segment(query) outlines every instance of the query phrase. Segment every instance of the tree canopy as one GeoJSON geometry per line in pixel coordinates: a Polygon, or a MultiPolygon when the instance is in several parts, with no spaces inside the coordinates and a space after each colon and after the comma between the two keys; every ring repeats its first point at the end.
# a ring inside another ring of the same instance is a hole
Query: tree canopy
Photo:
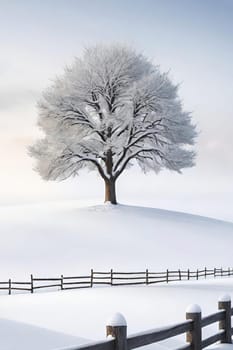
{"type": "Polygon", "coordinates": [[[110,46],[96,46],[87,48],[81,58],[76,58],[71,66],[66,68],[63,75],[55,79],[52,85],[44,93],[38,105],[39,115],[38,124],[44,133],[44,137],[36,142],[30,149],[30,153],[37,161],[36,171],[46,180],[63,180],[78,174],[81,169],[86,167],[91,170],[96,170],[105,182],[105,200],[116,204],[115,182],[125,169],[137,162],[144,173],[150,170],[157,172],[164,168],[179,172],[183,169],[194,165],[195,153],[190,145],[193,145],[197,134],[189,113],[183,110],[182,104],[177,94],[178,86],[172,83],[167,73],[162,73],[159,68],[151,62],[143,55],[130,48],[119,45],[110,46]]]}

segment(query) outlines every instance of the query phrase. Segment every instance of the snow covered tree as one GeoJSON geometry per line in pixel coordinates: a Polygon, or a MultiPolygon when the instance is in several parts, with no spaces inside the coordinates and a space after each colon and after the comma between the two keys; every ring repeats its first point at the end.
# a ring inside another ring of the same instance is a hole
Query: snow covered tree
{"type": "Polygon", "coordinates": [[[86,49],[82,58],[76,58],[72,66],[66,68],[64,74],[55,80],[49,89],[45,91],[38,105],[39,111],[39,119],[38,123],[44,134],[44,138],[39,140],[30,150],[31,155],[37,159],[37,171],[45,180],[63,180],[78,174],[81,169],[86,167],[91,170],[96,170],[105,182],[105,201],[117,204],[115,185],[117,180],[124,170],[128,168],[136,162],[145,173],[150,170],[157,172],[163,168],[167,168],[179,172],[184,168],[193,166],[195,154],[190,147],[194,142],[196,135],[195,127],[192,123],[190,114],[183,111],[181,102],[177,95],[178,87],[171,82],[167,73],[161,73],[159,68],[142,55],[127,47],[118,45],[96,46],[86,49]]]}

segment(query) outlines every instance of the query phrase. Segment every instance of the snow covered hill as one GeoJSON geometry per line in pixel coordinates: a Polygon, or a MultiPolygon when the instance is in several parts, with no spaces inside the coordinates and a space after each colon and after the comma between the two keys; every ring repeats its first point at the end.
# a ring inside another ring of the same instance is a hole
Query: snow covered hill
{"type": "Polygon", "coordinates": [[[100,270],[108,270],[112,268],[116,270],[133,271],[148,268],[155,271],[178,268],[187,268],[232,266],[233,228],[233,224],[203,217],[151,208],[137,207],[122,205],[115,206],[109,205],[103,205],[81,208],[76,201],[10,207],[0,207],[0,255],[1,259],[0,270],[0,280],[11,277],[29,279],[30,272],[37,276],[54,276],[86,273],[92,268],[100,270]]]}

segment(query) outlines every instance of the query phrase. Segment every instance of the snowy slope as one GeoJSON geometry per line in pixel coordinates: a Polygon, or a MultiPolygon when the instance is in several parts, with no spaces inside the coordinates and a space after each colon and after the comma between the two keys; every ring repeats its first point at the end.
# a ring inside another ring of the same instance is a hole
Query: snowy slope
{"type": "Polygon", "coordinates": [[[104,205],[83,208],[79,208],[76,201],[58,204],[52,203],[41,205],[6,207],[0,207],[0,255],[1,259],[0,270],[0,280],[11,277],[29,279],[29,274],[32,273],[37,276],[53,276],[63,274],[71,274],[86,273],[92,268],[100,270],[117,269],[128,271],[148,268],[155,271],[171,268],[187,268],[232,266],[233,224],[203,217],[151,208],[137,207],[121,205],[116,206],[104,205]]]}
{"type": "Polygon", "coordinates": [[[90,341],[76,337],[38,327],[23,323],[5,319],[0,319],[0,348],[6,350],[13,350],[17,348],[21,350],[42,350],[40,349],[47,350],[54,349],[63,347],[67,347],[87,343],[90,341]]]}

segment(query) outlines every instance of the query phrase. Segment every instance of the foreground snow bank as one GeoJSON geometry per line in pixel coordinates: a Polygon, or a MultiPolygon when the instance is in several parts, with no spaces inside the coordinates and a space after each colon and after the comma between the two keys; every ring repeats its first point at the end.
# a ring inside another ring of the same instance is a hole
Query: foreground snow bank
{"type": "Polygon", "coordinates": [[[67,202],[69,203],[9,207],[0,207],[0,254],[1,258],[0,271],[0,280],[11,277],[17,279],[21,278],[29,280],[30,272],[37,276],[55,277],[63,274],[67,275],[88,273],[92,267],[96,270],[108,270],[112,269],[126,271],[144,270],[148,268],[153,271],[181,268],[192,268],[232,266],[233,224],[208,218],[175,212],[150,208],[116,205],[103,205],[83,208],[79,208],[76,202],[67,202]]]}
{"type": "Polygon", "coordinates": [[[22,350],[48,350],[71,346],[76,345],[88,343],[87,340],[57,332],[48,330],[40,327],[13,321],[5,319],[0,319],[0,348],[4,350],[13,350],[17,349],[22,350]]]}

